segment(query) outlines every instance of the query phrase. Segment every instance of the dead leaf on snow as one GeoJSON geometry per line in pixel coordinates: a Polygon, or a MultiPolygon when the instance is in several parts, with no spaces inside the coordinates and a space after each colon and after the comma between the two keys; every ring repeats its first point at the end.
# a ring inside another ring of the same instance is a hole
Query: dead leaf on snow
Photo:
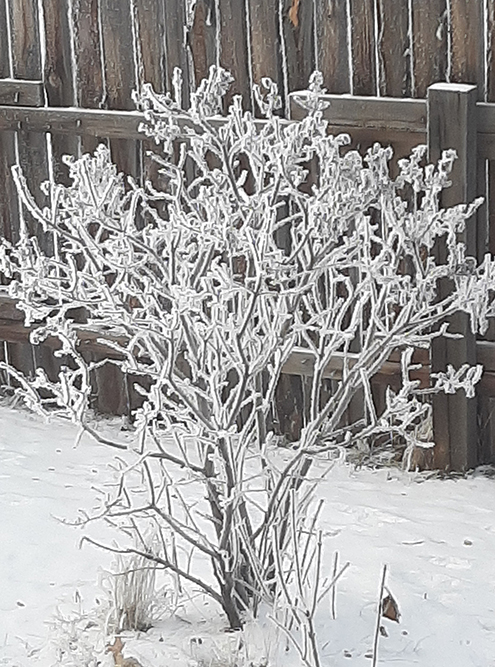
{"type": "Polygon", "coordinates": [[[400,613],[398,605],[396,601],[390,593],[382,600],[382,616],[383,616],[398,623],[400,622],[400,613]]]}

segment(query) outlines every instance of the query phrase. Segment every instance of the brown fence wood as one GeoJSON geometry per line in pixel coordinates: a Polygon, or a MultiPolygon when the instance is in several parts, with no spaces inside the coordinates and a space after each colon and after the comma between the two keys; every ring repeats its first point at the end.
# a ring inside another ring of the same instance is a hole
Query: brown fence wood
{"type": "Polygon", "coordinates": [[[184,85],[183,90],[183,100],[186,105],[189,103],[189,95],[192,78],[189,69],[188,54],[186,41],[186,22],[185,3],[181,0],[161,0],[156,4],[157,8],[163,6],[164,17],[166,52],[166,91],[172,91],[172,81],[175,68],[180,68],[182,72],[184,85]]]}
{"type": "Polygon", "coordinates": [[[409,9],[406,3],[399,3],[395,0],[378,0],[377,6],[378,10],[378,59],[379,63],[378,86],[380,95],[396,97],[410,97],[412,92],[411,87],[411,58],[408,29],[409,17],[409,9]]]}
{"type": "Polygon", "coordinates": [[[44,89],[42,81],[33,81],[9,79],[0,79],[0,105],[40,106],[44,104],[44,89]]]}
{"type": "Polygon", "coordinates": [[[435,82],[446,80],[447,64],[447,28],[448,24],[446,0],[412,0],[413,66],[413,96],[426,98],[428,86],[435,82]]]}
{"type": "MultiPolygon", "coordinates": [[[[10,27],[12,39],[12,58],[13,74],[15,78],[35,80],[41,80],[43,75],[41,67],[41,52],[39,22],[39,10],[37,0],[19,0],[10,4],[10,27]]],[[[40,183],[49,178],[49,172],[46,135],[36,132],[30,132],[20,126],[16,136],[16,157],[23,170],[28,184],[38,204],[43,206],[46,202],[46,197],[40,189],[40,183]]],[[[37,234],[39,241],[43,242],[42,236],[28,218],[25,223],[37,234]]],[[[13,234],[14,239],[18,233],[17,229],[13,234]]]]}
{"type": "Polygon", "coordinates": [[[450,0],[452,35],[452,63],[451,82],[478,84],[478,99],[484,99],[484,38],[485,26],[483,12],[483,3],[470,0],[450,0]]]}
{"type": "Polygon", "coordinates": [[[38,7],[37,0],[16,0],[9,3],[10,13],[10,33],[12,41],[11,46],[11,51],[13,63],[13,70],[11,74],[14,78],[25,79],[41,78],[41,48],[38,7]]]}
{"type": "Polygon", "coordinates": [[[137,83],[139,87],[145,82],[153,82],[154,88],[159,93],[165,92],[166,67],[165,52],[165,34],[164,17],[162,11],[156,11],[156,0],[136,0],[133,6],[133,17],[135,28],[138,69],[137,74],[137,83]]]}
{"type": "Polygon", "coordinates": [[[279,26],[279,13],[272,3],[268,3],[264,0],[249,0],[250,32],[252,78],[254,83],[259,84],[262,77],[269,77],[278,84],[279,91],[283,93],[283,84],[281,49],[279,26]]]}
{"type": "Polygon", "coordinates": [[[315,43],[314,26],[313,3],[299,0],[282,0],[282,38],[284,42],[284,51],[286,60],[285,67],[287,75],[287,83],[288,91],[299,90],[306,88],[309,77],[315,68],[315,43]]]}
{"type": "Polygon", "coordinates": [[[194,15],[191,28],[188,34],[188,45],[191,51],[193,63],[193,67],[192,78],[197,86],[201,80],[207,77],[211,66],[216,64],[217,60],[217,43],[216,39],[217,23],[217,19],[215,7],[215,0],[197,0],[194,9],[194,15]]]}
{"type": "Polygon", "coordinates": [[[234,81],[225,98],[225,104],[230,105],[233,95],[243,95],[243,108],[252,110],[253,106],[250,91],[250,70],[246,16],[244,0],[218,0],[219,15],[217,19],[220,27],[219,60],[221,66],[232,73],[234,81]]]}
{"type": "MultiPolygon", "coordinates": [[[[46,46],[44,78],[47,101],[50,106],[72,106],[76,102],[73,82],[72,61],[72,46],[69,24],[69,4],[64,0],[43,0],[44,27],[46,38],[46,46]]],[[[69,175],[67,166],[62,162],[62,155],[77,155],[79,150],[79,143],[76,136],[61,135],[51,134],[51,151],[54,159],[53,164],[54,176],[56,180],[65,184],[69,185],[69,175]]]]}
{"type": "MultiPolygon", "coordinates": [[[[130,0],[100,0],[103,50],[105,67],[105,99],[107,108],[114,109],[130,110],[135,108],[131,93],[136,89],[136,62],[134,57],[135,39],[132,28],[130,0]]],[[[116,139],[110,142],[112,158],[121,171],[137,178],[140,174],[141,160],[140,147],[134,140],[116,139]]]]}
{"type": "MultiPolygon", "coordinates": [[[[437,161],[446,148],[455,148],[458,157],[454,165],[450,178],[452,186],[442,192],[442,205],[446,207],[474,200],[477,188],[476,169],[477,165],[476,108],[477,91],[476,86],[457,84],[434,84],[428,91],[429,118],[428,127],[429,161],[437,161]]],[[[444,469],[464,470],[475,465],[477,458],[477,411],[476,398],[467,399],[463,391],[453,395],[437,394],[433,400],[434,429],[436,446],[434,452],[435,466],[444,469]]],[[[476,364],[476,342],[470,326],[469,318],[466,314],[460,313],[451,318],[449,330],[463,335],[460,339],[436,338],[432,345],[432,368],[434,372],[445,371],[448,363],[459,369],[463,363],[476,364]]],[[[467,225],[462,239],[466,245],[467,255],[476,255],[476,225],[467,225]]],[[[440,284],[441,296],[448,294],[449,284],[440,284]]],[[[444,261],[442,246],[438,250],[438,262],[444,261]]]]}
{"type": "MultiPolygon", "coordinates": [[[[75,60],[74,64],[76,88],[75,95],[78,106],[85,108],[94,108],[98,109],[103,106],[105,98],[104,75],[102,63],[102,50],[99,27],[99,11],[98,0],[74,0],[72,5],[74,33],[74,50],[75,60]]],[[[89,133],[81,135],[81,152],[93,151],[99,142],[100,138],[89,133]]]]}
{"type": "Polygon", "coordinates": [[[351,80],[348,43],[349,29],[346,3],[339,0],[315,0],[317,56],[317,65],[323,75],[323,84],[329,93],[339,94],[351,92],[351,80]]]}
{"type": "Polygon", "coordinates": [[[352,49],[353,65],[353,85],[352,92],[356,95],[377,95],[377,80],[376,57],[374,0],[350,0],[351,14],[352,49]]]}
{"type": "Polygon", "coordinates": [[[9,31],[7,25],[8,18],[6,5],[3,1],[0,5],[0,79],[10,77],[12,73],[10,70],[10,64],[9,60],[11,47],[9,39],[9,31]]]}

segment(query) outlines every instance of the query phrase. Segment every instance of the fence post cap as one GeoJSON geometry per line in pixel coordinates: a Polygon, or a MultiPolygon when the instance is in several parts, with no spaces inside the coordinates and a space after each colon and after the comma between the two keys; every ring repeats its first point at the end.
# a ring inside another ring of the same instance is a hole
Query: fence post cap
{"type": "Polygon", "coordinates": [[[477,89],[477,84],[454,83],[442,82],[438,82],[429,86],[427,90],[461,93],[469,93],[477,89]]]}

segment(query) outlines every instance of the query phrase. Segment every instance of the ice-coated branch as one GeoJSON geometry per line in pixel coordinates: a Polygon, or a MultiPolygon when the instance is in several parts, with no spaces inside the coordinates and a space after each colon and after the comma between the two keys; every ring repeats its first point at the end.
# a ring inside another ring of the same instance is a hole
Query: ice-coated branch
{"type": "MultiPolygon", "coordinates": [[[[231,75],[214,67],[198,87],[187,109],[181,105],[181,74],[175,73],[173,94],[159,95],[146,84],[135,98],[146,119],[142,131],[160,147],[149,182],[139,184],[118,174],[108,149],[100,145],[92,155],[67,159],[72,185],[46,184],[48,206],[39,209],[19,168],[12,172],[25,214],[40,226],[47,241],[42,244],[25,228],[18,244],[0,244],[0,270],[32,330],[32,344],[55,338],[65,359],[56,379],[39,368],[31,379],[9,370],[20,394],[38,411],[68,415],[100,443],[125,450],[126,464],[101,514],[132,533],[151,520],[160,526],[163,542],[162,565],[172,562],[178,575],[195,584],[200,578],[193,568],[209,566],[207,592],[220,603],[232,627],[241,628],[246,610],[255,613],[263,599],[277,605],[283,598],[293,620],[305,627],[298,649],[308,664],[318,665],[313,619],[324,589],[318,580],[324,567],[318,542],[301,540],[300,511],[313,487],[308,478],[316,454],[392,436],[407,453],[414,447],[433,445],[424,428],[432,416],[426,393],[463,390],[471,397],[482,372],[479,367],[450,369],[432,376],[431,387],[420,386],[412,377],[414,350],[429,350],[433,339],[450,335],[448,318],[459,312],[468,313],[473,330],[484,331],[495,312],[495,262],[488,255],[479,266],[458,239],[480,202],[441,209],[440,198],[456,155],[447,150],[436,165],[424,165],[425,147],[416,147],[409,158],[399,161],[399,176],[390,176],[391,149],[374,145],[364,156],[348,148],[349,136],[330,136],[323,116],[322,77],[316,72],[301,100],[308,112],[302,121],[289,123],[276,115],[280,100],[274,83],[265,78],[255,93],[264,120],[243,112],[239,97],[220,115],[231,75]],[[275,464],[277,393],[282,372],[297,347],[311,356],[301,428],[280,465],[275,464]],[[128,406],[129,430],[125,444],[108,437],[90,411],[100,371],[107,363],[119,366],[133,395],[133,408],[128,406]],[[387,390],[383,405],[376,406],[372,382],[385,363],[400,353],[402,360],[401,387],[387,390]],[[93,358],[80,341],[87,334],[97,341],[101,356],[93,358]],[[364,397],[362,414],[349,423],[349,408],[360,394],[364,397]],[[341,370],[330,386],[325,375],[338,356],[341,370]],[[445,260],[439,263],[434,252],[435,244],[445,245],[445,260]],[[314,581],[312,597],[302,600],[309,581],[314,581]],[[438,288],[447,281],[453,288],[446,294],[438,288]],[[177,558],[167,558],[173,543],[177,558]]],[[[309,532],[318,535],[316,523],[309,532]]]]}

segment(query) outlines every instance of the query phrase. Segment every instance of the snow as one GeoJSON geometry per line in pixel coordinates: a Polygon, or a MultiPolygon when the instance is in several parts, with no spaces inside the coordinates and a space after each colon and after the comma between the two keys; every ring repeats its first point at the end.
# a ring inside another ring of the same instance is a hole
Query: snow
{"type": "MultiPolygon", "coordinates": [[[[400,607],[401,623],[382,619],[387,636],[380,636],[378,665],[416,665],[442,667],[495,666],[495,479],[478,471],[466,478],[440,480],[389,469],[359,469],[337,462],[320,485],[319,492],[326,500],[322,526],[325,538],[325,575],[332,573],[334,553],[338,550],[339,562],[351,564],[337,585],[336,619],[332,620],[329,597],[323,600],[317,619],[323,666],[369,665],[376,619],[377,600],[383,564],[388,566],[386,584],[400,607]]],[[[113,556],[89,545],[78,548],[82,534],[110,541],[112,532],[99,523],[82,528],[71,523],[94,506],[98,489],[111,481],[114,452],[85,438],[76,444],[77,428],[63,421],[45,422],[27,412],[0,405],[0,665],[15,667],[72,664],[57,661],[56,643],[64,640],[67,625],[60,617],[95,621],[86,631],[90,645],[95,632],[103,643],[100,604],[106,596],[100,584],[103,573],[112,567],[113,556]]],[[[270,665],[297,665],[296,655],[284,653],[284,642],[271,624],[249,623],[244,635],[244,649],[239,649],[239,635],[224,633],[225,621],[215,608],[199,594],[168,610],[149,632],[125,637],[124,655],[133,655],[146,667],[166,664],[174,667],[235,665],[237,653],[250,648],[250,659],[259,667],[262,653],[270,658],[270,665]]],[[[100,665],[111,665],[113,661],[100,644],[100,665]]],[[[324,471],[324,462],[317,463],[314,473],[324,471]]]]}

